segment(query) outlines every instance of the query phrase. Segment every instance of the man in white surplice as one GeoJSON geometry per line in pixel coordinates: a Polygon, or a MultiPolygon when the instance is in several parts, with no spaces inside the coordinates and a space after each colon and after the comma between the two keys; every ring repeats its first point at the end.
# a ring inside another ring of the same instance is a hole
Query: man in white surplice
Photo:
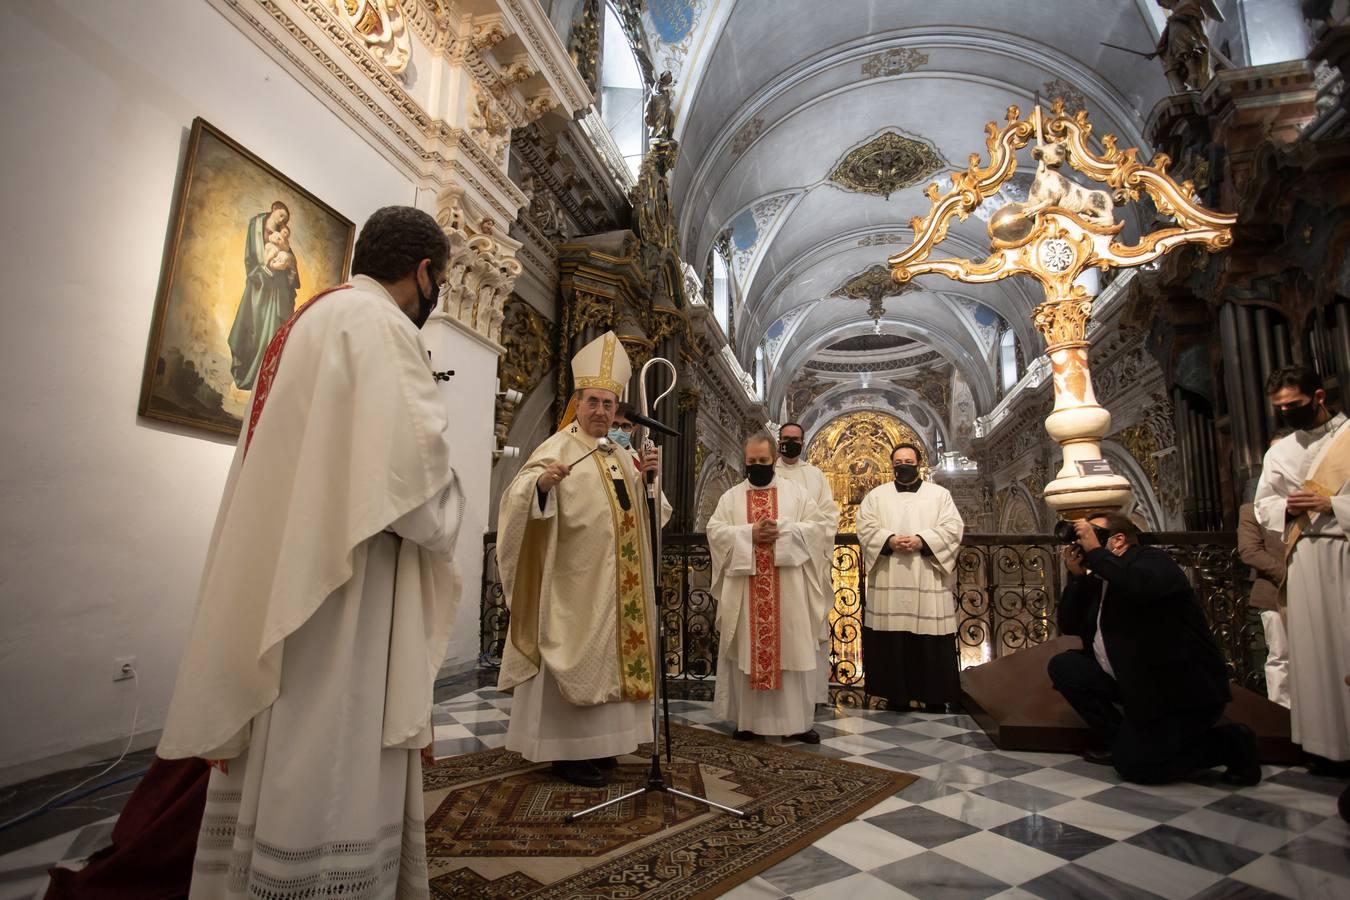
{"type": "Polygon", "coordinates": [[[819,468],[802,460],[804,448],[804,430],[798,422],[788,422],[779,427],[779,454],[776,464],[776,478],[793,483],[821,507],[822,514],[835,524],[831,528],[831,539],[823,548],[820,563],[814,567],[812,577],[827,612],[821,623],[820,644],[820,670],[815,702],[829,703],[830,664],[829,660],[830,642],[829,610],[834,606],[834,591],[832,575],[832,564],[834,549],[833,537],[837,530],[839,510],[826,477],[819,468]]]}
{"type": "Polygon", "coordinates": [[[813,744],[821,739],[812,727],[819,661],[817,650],[821,625],[828,608],[818,587],[816,568],[821,563],[826,542],[832,543],[835,524],[821,504],[775,472],[775,445],[768,433],[752,436],[744,445],[747,480],[729,489],[721,498],[706,527],[713,568],[712,590],[718,601],[717,624],[721,636],[714,711],[735,726],[735,738],[748,741],[758,735],[787,736],[813,744]]]}
{"type": "Polygon", "coordinates": [[[1267,393],[1281,420],[1295,431],[1268,449],[1254,499],[1255,517],[1263,527],[1284,533],[1289,552],[1285,595],[1289,693],[1291,708],[1291,738],[1308,752],[1331,762],[1318,765],[1333,774],[1345,774],[1350,760],[1350,698],[1341,681],[1350,671],[1350,492],[1350,432],[1345,414],[1330,414],[1320,379],[1314,371],[1294,366],[1275,371],[1267,382],[1267,393]]]}
{"type": "Polygon", "coordinates": [[[191,884],[191,898],[326,896],[427,897],[428,890],[419,750],[430,746],[433,683],[448,644],[460,587],[450,557],[460,522],[459,486],[451,463],[450,424],[416,326],[429,315],[449,256],[449,241],[431,216],[410,207],[385,207],[371,216],[355,245],[352,282],[316,296],[280,328],[265,353],[228,479],[204,570],[200,600],[158,752],[163,758],[203,757],[213,762],[191,884]]]}
{"type": "Polygon", "coordinates": [[[914,701],[935,712],[960,702],[959,665],[955,636],[957,623],[951,583],[965,525],[947,489],[921,479],[919,448],[902,442],[891,453],[894,482],[875,487],[864,497],[857,514],[857,532],[867,579],[863,637],[863,667],[867,693],[886,698],[892,708],[903,709],[914,701]]]}

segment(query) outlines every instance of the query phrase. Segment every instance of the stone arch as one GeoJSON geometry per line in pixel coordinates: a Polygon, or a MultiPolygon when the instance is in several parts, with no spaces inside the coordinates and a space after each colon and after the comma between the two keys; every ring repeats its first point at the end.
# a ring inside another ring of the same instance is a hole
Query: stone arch
{"type": "Polygon", "coordinates": [[[703,532],[722,495],[741,480],[740,475],[719,456],[711,456],[705,462],[696,480],[694,531],[703,532]]]}
{"type": "Polygon", "coordinates": [[[1022,534],[1029,535],[1041,533],[1041,517],[1038,510],[1038,501],[1025,486],[1019,483],[1014,483],[1007,488],[1008,494],[999,520],[997,531],[1001,534],[1022,534]]]}

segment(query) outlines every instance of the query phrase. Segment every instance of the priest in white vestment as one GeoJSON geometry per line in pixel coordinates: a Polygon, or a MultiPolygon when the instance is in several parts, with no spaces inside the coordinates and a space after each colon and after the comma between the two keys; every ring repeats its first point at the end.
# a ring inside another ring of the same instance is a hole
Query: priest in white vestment
{"type": "Polygon", "coordinates": [[[572,362],[576,418],[540,445],[518,472],[500,500],[497,554],[502,584],[511,617],[497,686],[514,695],[505,746],[532,761],[549,761],[555,776],[582,786],[604,786],[618,756],[633,752],[641,742],[652,739],[651,701],[655,674],[654,592],[649,522],[643,473],[657,468],[657,455],[645,458],[639,471],[627,451],[606,439],[630,376],[630,362],[616,334],[607,332],[580,350],[572,362]]]}
{"type": "Polygon", "coordinates": [[[904,710],[912,703],[922,704],[928,711],[942,711],[960,702],[959,659],[955,635],[957,628],[952,582],[965,525],[947,489],[921,479],[919,448],[904,442],[892,450],[893,482],[877,486],[864,497],[857,514],[857,532],[867,581],[862,642],[866,693],[886,698],[891,708],[904,710]]]}
{"type": "Polygon", "coordinates": [[[433,684],[449,643],[460,586],[450,558],[460,520],[459,487],[451,462],[450,424],[416,326],[430,313],[449,255],[448,239],[429,215],[408,207],[386,207],[370,217],[355,246],[352,282],[316,296],[280,328],[265,353],[229,475],[205,567],[197,611],[158,751],[163,758],[203,757],[213,763],[193,873],[190,898],[345,896],[381,898],[428,897],[420,751],[430,746],[433,684]]]}
{"type": "Polygon", "coordinates": [[[746,740],[765,735],[784,736],[810,743],[820,743],[819,734],[811,727],[817,691],[821,624],[828,610],[814,576],[827,542],[832,546],[836,520],[816,500],[777,473],[773,438],[763,433],[746,440],[744,450],[747,478],[724,493],[705,527],[712,559],[712,592],[717,599],[717,624],[721,638],[713,711],[734,726],[736,739],[746,740]]]}
{"type": "MultiPolygon", "coordinates": [[[[1254,499],[1256,518],[1263,527],[1284,533],[1289,556],[1284,594],[1289,661],[1288,672],[1292,740],[1308,752],[1335,763],[1350,762],[1350,697],[1342,682],[1350,670],[1350,502],[1350,433],[1344,413],[1333,415],[1327,408],[1320,378],[1314,372],[1297,366],[1274,371],[1268,382],[1267,393],[1281,420],[1295,431],[1268,449],[1254,499]]],[[[1329,771],[1345,774],[1349,766],[1330,766],[1329,771]]]]}
{"type": "Polygon", "coordinates": [[[830,622],[828,612],[834,606],[834,590],[832,574],[834,546],[833,537],[837,533],[839,509],[824,473],[817,467],[803,460],[804,442],[804,430],[798,422],[788,422],[779,427],[779,454],[775,466],[778,479],[793,483],[817,503],[834,524],[831,529],[831,541],[824,547],[819,561],[812,565],[810,574],[827,612],[822,621],[819,647],[820,665],[816,703],[828,703],[831,668],[829,657],[831,646],[830,622]]]}

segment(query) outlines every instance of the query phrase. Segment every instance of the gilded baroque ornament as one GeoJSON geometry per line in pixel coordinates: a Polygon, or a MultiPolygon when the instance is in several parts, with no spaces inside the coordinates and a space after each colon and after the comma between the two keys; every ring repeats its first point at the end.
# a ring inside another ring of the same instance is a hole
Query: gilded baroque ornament
{"type": "Polygon", "coordinates": [[[862,64],[861,69],[862,73],[870,78],[889,77],[914,71],[929,61],[927,54],[912,48],[894,48],[868,57],[862,64]]]}
{"type": "Polygon", "coordinates": [[[364,42],[367,50],[392,74],[401,76],[406,71],[410,57],[411,42],[408,36],[402,11],[396,0],[325,0],[326,4],[342,23],[364,42]]]}
{"type": "Polygon", "coordinates": [[[1095,154],[1086,143],[1091,130],[1085,110],[1066,116],[1062,100],[1057,100],[1047,121],[1038,105],[1026,121],[1015,106],[1009,107],[1004,128],[991,121],[986,128],[990,163],[981,167],[979,154],[971,154],[967,170],[951,173],[952,189],[943,195],[934,183],[925,192],[933,205],[926,216],[912,219],[913,245],[888,259],[895,282],[907,285],[915,276],[936,273],[966,283],[988,283],[1016,275],[1029,275],[1041,283],[1046,300],[1035,309],[1032,321],[1045,339],[1053,373],[1055,405],[1044,426],[1063,448],[1063,466],[1043,493],[1048,503],[1064,517],[1080,517],[1096,511],[1121,508],[1130,500],[1130,485],[1121,475],[1087,471],[1101,465],[1100,440],[1108,433],[1111,417],[1094,396],[1088,360],[1087,327],[1093,299],[1076,280],[1090,267],[1106,270],[1148,264],[1177,248],[1193,244],[1212,253],[1231,247],[1235,215],[1211,211],[1198,204],[1192,182],[1177,183],[1165,171],[1171,160],[1158,153],[1149,166],[1138,161],[1135,147],[1120,151],[1112,134],[1102,137],[1103,155],[1095,154]],[[983,261],[927,258],[946,236],[952,216],[964,220],[1016,174],[1017,152],[1034,140],[1038,168],[1026,202],[1006,202],[987,221],[993,251],[983,261]],[[1137,243],[1127,245],[1118,240],[1124,225],[1112,215],[1113,206],[1140,199],[1143,192],[1172,224],[1141,236],[1137,243]],[[1064,164],[1111,190],[1089,190],[1058,171],[1064,164]]]}
{"type": "Polygon", "coordinates": [[[859,247],[868,246],[886,246],[892,244],[903,244],[910,236],[896,232],[882,233],[864,236],[858,240],[857,244],[859,247]]]}
{"type": "MultiPolygon", "coordinates": [[[[892,448],[899,443],[909,442],[921,447],[925,445],[913,429],[894,416],[870,411],[859,411],[841,416],[828,423],[811,440],[806,453],[807,461],[821,469],[830,485],[833,496],[840,509],[840,532],[852,532],[856,526],[856,512],[864,496],[873,488],[892,479],[890,458],[892,448]]],[[[926,467],[926,452],[919,462],[926,467]]]]}
{"type": "MultiPolygon", "coordinates": [[[[520,391],[522,395],[529,396],[553,366],[554,350],[556,341],[553,324],[524,300],[513,294],[505,304],[500,343],[505,351],[498,359],[499,382],[502,388],[520,391]]],[[[505,403],[502,397],[498,397],[495,406],[495,431],[498,446],[505,446],[517,405],[505,403]]]]}
{"type": "Polygon", "coordinates": [[[835,292],[836,295],[852,299],[867,300],[901,295],[916,290],[917,286],[913,284],[901,284],[891,277],[890,270],[885,266],[877,264],[851,277],[841,284],[835,292]]]}
{"type": "Polygon", "coordinates": [[[836,291],[837,295],[852,299],[868,300],[868,314],[880,329],[880,321],[884,314],[884,298],[891,296],[896,296],[918,289],[912,284],[901,284],[895,281],[886,267],[879,264],[871,267],[845,281],[836,291]]]}
{"type": "Polygon", "coordinates": [[[1044,95],[1051,103],[1062,102],[1066,113],[1072,115],[1086,108],[1086,102],[1084,96],[1069,82],[1061,78],[1057,78],[1043,83],[1042,88],[1044,95]]]}
{"type": "Polygon", "coordinates": [[[745,124],[735,136],[732,141],[730,149],[733,156],[738,157],[762,134],[765,123],[761,117],[755,117],[745,124]]]}
{"type": "Polygon", "coordinates": [[[873,194],[887,198],[897,190],[916,184],[941,169],[945,163],[929,143],[902,135],[893,131],[886,131],[846,154],[829,176],[829,180],[851,191],[873,194]]]}

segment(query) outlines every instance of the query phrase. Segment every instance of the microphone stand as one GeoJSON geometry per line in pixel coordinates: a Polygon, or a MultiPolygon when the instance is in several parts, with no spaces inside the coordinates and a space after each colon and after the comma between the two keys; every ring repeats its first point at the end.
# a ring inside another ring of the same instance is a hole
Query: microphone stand
{"type": "MultiPolygon", "coordinates": [[[[666,679],[664,630],[660,609],[662,543],[660,514],[661,510],[661,469],[659,463],[648,486],[648,510],[651,527],[654,604],[652,609],[657,635],[657,658],[653,665],[660,670],[660,679],[653,677],[652,708],[653,739],[649,773],[644,786],[580,811],[566,815],[563,820],[569,823],[589,814],[645,793],[665,793],[704,804],[715,809],[743,817],[745,812],[675,788],[667,784],[661,768],[660,755],[660,716],[664,706],[667,762],[671,763],[671,747],[666,679]]],[[[670,370],[671,385],[653,402],[652,408],[674,390],[677,372],[670,360],[654,357],[643,366],[639,378],[641,416],[646,419],[650,414],[647,399],[646,378],[648,369],[659,362],[670,370]]]]}

